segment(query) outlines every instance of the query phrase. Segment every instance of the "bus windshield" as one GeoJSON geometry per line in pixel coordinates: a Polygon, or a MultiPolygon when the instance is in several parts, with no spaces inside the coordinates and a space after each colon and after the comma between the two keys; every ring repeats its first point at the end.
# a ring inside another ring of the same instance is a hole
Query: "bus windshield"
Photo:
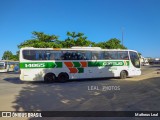
{"type": "Polygon", "coordinates": [[[130,58],[132,63],[134,67],[139,68],[140,68],[140,62],[138,54],[135,52],[131,51],[129,52],[130,54],[130,58]]]}

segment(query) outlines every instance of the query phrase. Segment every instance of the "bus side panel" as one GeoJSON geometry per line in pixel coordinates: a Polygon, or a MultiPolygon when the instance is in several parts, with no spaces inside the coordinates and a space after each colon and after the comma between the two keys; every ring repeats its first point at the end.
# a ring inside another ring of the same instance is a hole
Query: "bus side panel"
{"type": "Polygon", "coordinates": [[[20,79],[24,81],[43,81],[44,79],[44,73],[43,69],[21,69],[20,79]]]}
{"type": "Polygon", "coordinates": [[[141,75],[141,70],[133,67],[133,68],[128,70],[129,74],[128,76],[132,77],[130,76],[136,76],[141,75]]]}
{"type": "Polygon", "coordinates": [[[129,77],[141,75],[141,68],[137,68],[133,66],[132,62],[130,60],[130,65],[128,71],[128,75],[129,77]]]}
{"type": "Polygon", "coordinates": [[[86,77],[87,76],[90,78],[96,78],[109,77],[113,77],[114,75],[112,71],[109,71],[109,67],[107,66],[101,66],[99,67],[93,67],[85,68],[86,73],[86,77]]]}
{"type": "Polygon", "coordinates": [[[7,72],[7,69],[0,69],[0,72],[7,72]]]}
{"type": "Polygon", "coordinates": [[[61,72],[66,72],[69,76],[70,80],[72,77],[70,74],[68,69],[66,68],[61,69],[63,68],[35,68],[37,69],[33,68],[31,69],[21,69],[20,79],[26,81],[44,81],[44,76],[48,73],[54,73],[57,78],[58,76],[61,72]]]}
{"type": "Polygon", "coordinates": [[[61,72],[65,72],[69,75],[69,79],[73,79],[94,78],[111,77],[119,77],[122,70],[126,70],[128,72],[128,76],[134,76],[139,75],[141,74],[141,70],[136,68],[131,64],[128,66],[98,66],[94,67],[80,66],[76,66],[66,67],[64,64],[62,68],[31,68],[21,69],[21,72],[20,79],[26,81],[44,81],[44,76],[48,73],[54,73],[58,78],[58,76],[61,72]]]}

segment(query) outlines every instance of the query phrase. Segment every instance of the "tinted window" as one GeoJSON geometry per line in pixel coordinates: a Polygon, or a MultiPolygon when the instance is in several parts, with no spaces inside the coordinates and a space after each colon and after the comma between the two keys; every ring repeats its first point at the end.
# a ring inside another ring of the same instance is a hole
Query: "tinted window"
{"type": "Polygon", "coordinates": [[[103,53],[105,52],[97,51],[92,51],[94,52],[88,51],[69,51],[65,50],[61,51],[45,50],[23,50],[23,58],[29,60],[89,60],[94,59],[92,60],[102,59],[104,58],[104,54],[103,53]]]}
{"type": "Polygon", "coordinates": [[[85,51],[86,60],[91,60],[92,55],[91,51],[85,51]]]}
{"type": "Polygon", "coordinates": [[[138,68],[140,68],[140,63],[139,58],[137,53],[135,52],[130,51],[129,54],[130,52],[130,58],[133,65],[134,66],[138,68]]]}
{"type": "Polygon", "coordinates": [[[62,52],[60,51],[47,51],[46,53],[46,57],[48,60],[61,60],[62,58],[62,52]],[[49,58],[50,59],[48,59],[48,58],[49,58]]]}
{"type": "Polygon", "coordinates": [[[62,59],[65,60],[89,60],[91,56],[91,52],[87,51],[62,51],[62,59]]]}
{"type": "Polygon", "coordinates": [[[127,60],[129,59],[128,54],[128,52],[126,51],[118,51],[118,59],[127,60]]]}
{"type": "Polygon", "coordinates": [[[23,58],[29,60],[36,60],[36,51],[34,50],[23,50],[23,58]]]}
{"type": "Polygon", "coordinates": [[[104,51],[102,58],[105,59],[109,59],[118,60],[119,59],[124,60],[128,60],[129,59],[128,52],[129,51],[104,51]]]}
{"type": "Polygon", "coordinates": [[[103,52],[101,51],[92,51],[92,60],[98,60],[103,59],[103,52]]]}
{"type": "Polygon", "coordinates": [[[105,51],[104,54],[104,59],[118,59],[118,52],[116,51],[105,51]]]}
{"type": "Polygon", "coordinates": [[[23,58],[29,60],[60,60],[62,55],[61,51],[53,51],[49,50],[51,51],[39,50],[23,50],[23,58]]]}

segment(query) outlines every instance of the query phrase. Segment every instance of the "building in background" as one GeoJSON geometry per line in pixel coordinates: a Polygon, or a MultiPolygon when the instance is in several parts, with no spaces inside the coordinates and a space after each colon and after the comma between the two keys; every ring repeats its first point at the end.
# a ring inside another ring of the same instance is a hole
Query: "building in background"
{"type": "Polygon", "coordinates": [[[141,57],[140,59],[141,65],[145,66],[143,65],[150,65],[149,62],[150,59],[152,59],[148,57],[146,58],[142,56],[141,57]]]}

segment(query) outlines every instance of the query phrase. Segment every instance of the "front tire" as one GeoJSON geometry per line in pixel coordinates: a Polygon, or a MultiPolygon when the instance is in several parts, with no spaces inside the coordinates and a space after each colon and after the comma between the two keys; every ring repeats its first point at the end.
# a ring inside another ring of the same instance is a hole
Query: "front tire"
{"type": "Polygon", "coordinates": [[[127,72],[123,70],[124,71],[121,71],[120,75],[120,79],[126,79],[127,75],[127,72]]]}

